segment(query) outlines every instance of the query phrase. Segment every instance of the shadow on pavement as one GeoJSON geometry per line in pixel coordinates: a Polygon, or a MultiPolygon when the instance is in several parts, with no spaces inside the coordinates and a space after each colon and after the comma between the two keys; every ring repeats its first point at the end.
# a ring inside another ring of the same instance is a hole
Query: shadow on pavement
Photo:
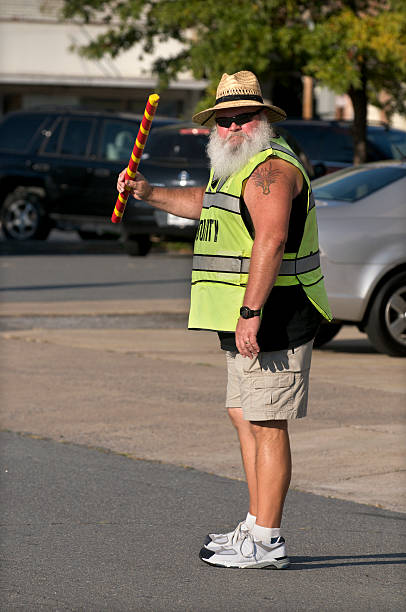
{"type": "Polygon", "coordinates": [[[355,512],[354,514],[360,515],[361,516],[372,517],[383,518],[389,520],[402,521],[406,521],[406,515],[397,515],[393,516],[391,515],[385,514],[382,512],[355,512]]]}
{"type": "Polygon", "coordinates": [[[328,556],[290,557],[291,564],[288,570],[300,570],[321,569],[341,567],[352,566],[365,566],[388,565],[402,565],[406,564],[406,554],[402,553],[392,553],[390,554],[376,554],[340,556],[328,556]]]}
{"type": "Polygon", "coordinates": [[[51,241],[27,241],[22,243],[14,241],[0,241],[0,255],[48,255],[87,254],[95,255],[98,254],[125,254],[123,244],[118,240],[101,240],[87,241],[63,240],[51,241]]]}
{"type": "Polygon", "coordinates": [[[325,345],[321,347],[315,349],[315,350],[323,352],[348,353],[357,354],[377,354],[378,352],[371,344],[366,336],[362,339],[353,339],[333,340],[325,345]]]}

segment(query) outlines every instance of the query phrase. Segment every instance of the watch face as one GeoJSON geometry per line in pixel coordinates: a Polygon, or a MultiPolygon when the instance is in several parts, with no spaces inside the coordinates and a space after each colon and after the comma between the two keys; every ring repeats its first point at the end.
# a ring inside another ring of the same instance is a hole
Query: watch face
{"type": "Polygon", "coordinates": [[[240,310],[240,315],[245,319],[249,318],[253,315],[251,315],[251,311],[248,307],[243,306],[240,310]]]}
{"type": "Polygon", "coordinates": [[[260,316],[261,312],[261,309],[256,310],[252,310],[252,309],[246,306],[242,306],[240,309],[240,316],[245,319],[247,319],[252,318],[256,316],[260,316]]]}

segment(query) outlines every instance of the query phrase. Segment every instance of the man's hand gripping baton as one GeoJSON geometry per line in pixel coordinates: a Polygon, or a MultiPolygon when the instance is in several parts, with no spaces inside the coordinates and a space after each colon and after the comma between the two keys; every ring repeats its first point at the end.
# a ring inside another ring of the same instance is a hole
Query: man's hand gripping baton
{"type": "MultiPolygon", "coordinates": [[[[144,114],[128,165],[125,176],[125,180],[135,179],[137,170],[149,133],[151,124],[155,114],[159,99],[159,95],[155,94],[151,94],[147,102],[145,109],[144,114]]],[[[130,193],[127,191],[119,194],[115,206],[111,219],[112,223],[117,223],[121,222],[127,201],[130,193]]]]}

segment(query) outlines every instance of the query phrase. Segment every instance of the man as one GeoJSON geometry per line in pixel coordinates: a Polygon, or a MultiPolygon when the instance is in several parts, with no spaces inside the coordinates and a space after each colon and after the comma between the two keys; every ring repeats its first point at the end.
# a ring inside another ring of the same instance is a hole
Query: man
{"type": "MultiPolygon", "coordinates": [[[[253,72],[242,71],[232,75],[224,74],[218,87],[215,106],[195,115],[192,120],[203,125],[213,126],[208,149],[211,166],[210,180],[206,188],[153,188],[140,173],[134,181],[128,181],[126,187],[134,197],[178,216],[199,220],[194,249],[189,329],[216,330],[227,358],[228,376],[226,405],[232,422],[238,433],[249,492],[249,513],[232,533],[208,535],[199,557],[206,563],[223,567],[271,567],[283,569],[289,566],[284,539],[280,533],[283,505],[290,484],[291,460],[287,421],[306,416],[312,343],[322,317],[331,319],[319,261],[317,228],[314,204],[308,177],[300,161],[282,138],[274,136],[268,123],[286,118],[284,111],[263,101],[259,84],[253,72]]],[[[124,171],[120,174],[117,186],[120,193],[125,189],[124,171]]]]}

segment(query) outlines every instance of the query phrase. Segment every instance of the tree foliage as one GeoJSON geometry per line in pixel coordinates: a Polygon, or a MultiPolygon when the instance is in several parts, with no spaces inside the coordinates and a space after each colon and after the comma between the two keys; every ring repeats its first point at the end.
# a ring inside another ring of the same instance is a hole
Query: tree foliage
{"type": "Polygon", "coordinates": [[[163,82],[167,82],[183,71],[191,71],[196,78],[205,78],[216,83],[223,72],[235,72],[243,67],[254,70],[259,76],[266,76],[274,63],[284,59],[278,49],[278,41],[282,29],[288,24],[283,39],[286,56],[294,57],[293,49],[295,45],[294,24],[302,25],[301,15],[306,11],[306,2],[279,0],[236,0],[220,3],[216,0],[120,0],[65,0],[64,17],[75,18],[87,23],[97,19],[108,25],[108,30],[87,45],[78,48],[79,52],[90,58],[101,58],[105,53],[114,57],[137,42],[141,42],[145,54],[159,48],[158,44],[171,38],[183,44],[183,51],[172,57],[160,57],[153,68],[163,82]]]}
{"type": "MultiPolygon", "coordinates": [[[[180,51],[171,57],[158,57],[153,67],[163,86],[183,72],[190,71],[197,79],[208,79],[207,99],[202,101],[202,106],[212,101],[219,78],[223,72],[231,73],[243,69],[254,70],[263,84],[290,71],[312,76],[338,93],[348,93],[355,108],[356,141],[365,140],[366,107],[368,102],[384,107],[389,114],[395,111],[406,112],[404,85],[406,81],[406,6],[402,0],[332,0],[308,2],[297,0],[236,0],[220,3],[216,0],[95,0],[64,0],[64,17],[86,23],[97,21],[106,24],[106,31],[93,41],[77,50],[88,58],[99,58],[106,54],[114,57],[138,43],[142,44],[143,54],[159,49],[159,43],[172,39],[181,42],[180,51]]],[[[365,155],[365,145],[356,148],[356,160],[360,161],[365,155]]]]}
{"type": "Polygon", "coordinates": [[[389,118],[394,112],[406,113],[406,6],[395,2],[391,10],[388,3],[382,8],[369,11],[352,9],[348,6],[315,25],[313,29],[305,34],[303,40],[305,46],[311,47],[310,57],[302,69],[338,93],[346,93],[350,96],[354,110],[355,162],[366,160],[366,130],[367,104],[370,103],[384,109],[389,118]]]}

